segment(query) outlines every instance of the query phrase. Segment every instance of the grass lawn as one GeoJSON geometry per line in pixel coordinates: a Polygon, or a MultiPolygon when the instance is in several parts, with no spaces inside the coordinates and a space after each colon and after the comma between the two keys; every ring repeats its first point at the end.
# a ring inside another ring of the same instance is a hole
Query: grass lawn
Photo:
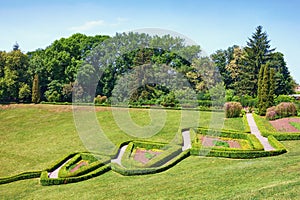
{"type": "MultiPolygon", "coordinates": [[[[167,171],[158,174],[126,177],[111,171],[90,180],[72,184],[53,186],[41,186],[37,179],[26,180],[0,185],[0,199],[64,199],[68,198],[99,199],[182,199],[263,199],[267,198],[286,199],[296,198],[300,189],[300,141],[283,142],[288,149],[289,153],[274,157],[245,160],[235,160],[231,159],[198,157],[191,156],[181,162],[167,171]]],[[[76,131],[71,110],[66,106],[34,105],[20,105],[15,108],[0,110],[0,123],[1,161],[0,177],[10,175],[29,170],[41,170],[49,166],[52,162],[73,151],[84,151],[85,149],[76,131]]],[[[132,138],[123,132],[114,122],[112,114],[108,108],[97,112],[97,117],[103,130],[113,142],[118,142],[132,138]]],[[[163,129],[150,140],[169,141],[177,131],[180,123],[180,111],[168,110],[167,115],[167,120],[163,129]]],[[[144,125],[151,121],[147,110],[132,110],[130,112],[132,118],[137,124],[144,125]]],[[[243,130],[244,126],[242,119],[225,120],[223,128],[243,130]]],[[[210,119],[216,115],[224,115],[221,113],[200,112],[201,126],[210,126],[210,119]]]]}
{"type": "Polygon", "coordinates": [[[300,123],[294,122],[290,122],[290,124],[300,131],[300,123]]]}

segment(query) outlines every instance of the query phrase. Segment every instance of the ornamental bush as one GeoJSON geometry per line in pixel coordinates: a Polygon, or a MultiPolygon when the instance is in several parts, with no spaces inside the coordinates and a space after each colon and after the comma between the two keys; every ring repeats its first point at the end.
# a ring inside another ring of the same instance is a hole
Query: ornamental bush
{"type": "Polygon", "coordinates": [[[280,118],[288,117],[293,116],[297,116],[297,111],[296,107],[294,103],[287,102],[284,102],[280,103],[280,104],[276,106],[276,112],[280,118]]]}
{"type": "Polygon", "coordinates": [[[275,107],[274,106],[267,109],[266,115],[266,119],[270,120],[274,120],[279,118],[283,118],[293,116],[297,116],[297,109],[294,103],[288,102],[283,102],[281,103],[275,107]]]}
{"type": "Polygon", "coordinates": [[[276,107],[275,106],[271,106],[273,107],[268,108],[266,114],[266,119],[270,120],[274,120],[278,118],[276,111],[276,107]]]}
{"type": "Polygon", "coordinates": [[[237,102],[229,102],[225,103],[224,107],[226,118],[232,118],[239,117],[241,113],[242,107],[241,103],[237,102]]]}
{"type": "Polygon", "coordinates": [[[94,99],[94,103],[97,104],[102,104],[107,102],[107,97],[105,96],[97,95],[94,99]]]}

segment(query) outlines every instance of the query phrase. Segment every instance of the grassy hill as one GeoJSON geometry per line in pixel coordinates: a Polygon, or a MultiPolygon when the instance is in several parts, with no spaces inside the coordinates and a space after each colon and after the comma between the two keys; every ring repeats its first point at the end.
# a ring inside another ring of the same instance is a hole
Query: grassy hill
{"type": "MultiPolygon", "coordinates": [[[[114,199],[296,199],[300,190],[300,141],[289,141],[284,143],[289,152],[279,156],[247,160],[200,157],[191,156],[181,162],[174,167],[164,172],[152,175],[126,177],[110,171],[98,177],[78,183],[55,186],[41,186],[37,179],[26,180],[0,185],[0,196],[4,199],[114,199]]],[[[1,158],[0,177],[10,175],[29,170],[40,170],[49,166],[52,162],[73,151],[86,151],[77,133],[73,118],[71,106],[31,105],[17,105],[7,107],[2,106],[0,110],[0,126],[1,158]]],[[[109,108],[97,108],[97,117],[101,126],[109,138],[115,143],[132,138],[122,131],[113,120],[113,116],[109,108]]],[[[167,121],[164,127],[153,139],[161,141],[169,141],[177,131],[181,112],[169,110],[167,114],[167,121]]],[[[131,118],[138,124],[145,125],[151,121],[147,110],[130,109],[131,118]]],[[[244,130],[244,125],[242,119],[235,119],[225,120],[223,128],[230,129],[244,130]]],[[[209,126],[212,112],[201,112],[201,126],[209,126]]],[[[212,113],[214,114],[222,116],[222,113],[212,113]]]]}

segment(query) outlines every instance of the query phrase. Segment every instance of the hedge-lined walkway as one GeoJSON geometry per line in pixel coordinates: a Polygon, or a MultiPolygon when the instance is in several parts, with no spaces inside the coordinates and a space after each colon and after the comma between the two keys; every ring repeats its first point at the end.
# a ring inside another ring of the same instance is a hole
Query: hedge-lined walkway
{"type": "Polygon", "coordinates": [[[68,162],[72,159],[70,159],[68,160],[59,167],[52,172],[51,171],[48,175],[49,178],[58,178],[58,174],[60,169],[68,162]]]}
{"type": "Polygon", "coordinates": [[[251,113],[247,113],[247,119],[251,132],[251,134],[255,135],[261,143],[263,146],[265,151],[272,151],[276,149],[272,147],[270,143],[269,143],[267,138],[262,136],[255,122],[252,114],[251,113]]]}
{"type": "Polygon", "coordinates": [[[116,163],[120,165],[121,166],[122,166],[121,162],[123,154],[124,154],[128,145],[125,145],[122,147],[121,148],[116,159],[111,160],[112,163],[116,163]]]}

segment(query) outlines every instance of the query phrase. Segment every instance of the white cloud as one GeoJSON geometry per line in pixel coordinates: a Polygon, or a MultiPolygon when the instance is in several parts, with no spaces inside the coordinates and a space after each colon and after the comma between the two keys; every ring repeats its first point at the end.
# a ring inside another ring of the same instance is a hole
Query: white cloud
{"type": "Polygon", "coordinates": [[[119,23],[128,21],[128,19],[126,18],[119,17],[115,20],[117,20],[118,23],[119,21],[119,23]]]}
{"type": "Polygon", "coordinates": [[[69,30],[77,32],[87,31],[93,29],[97,27],[113,27],[120,26],[128,21],[128,19],[126,18],[118,17],[112,22],[107,22],[103,20],[98,20],[85,22],[83,25],[77,26],[76,26],[69,28],[69,30]]]}
{"type": "Polygon", "coordinates": [[[71,27],[70,30],[77,31],[83,31],[90,30],[96,27],[103,26],[105,26],[106,25],[104,21],[102,20],[99,20],[95,21],[89,21],[80,26],[71,27]]]}

